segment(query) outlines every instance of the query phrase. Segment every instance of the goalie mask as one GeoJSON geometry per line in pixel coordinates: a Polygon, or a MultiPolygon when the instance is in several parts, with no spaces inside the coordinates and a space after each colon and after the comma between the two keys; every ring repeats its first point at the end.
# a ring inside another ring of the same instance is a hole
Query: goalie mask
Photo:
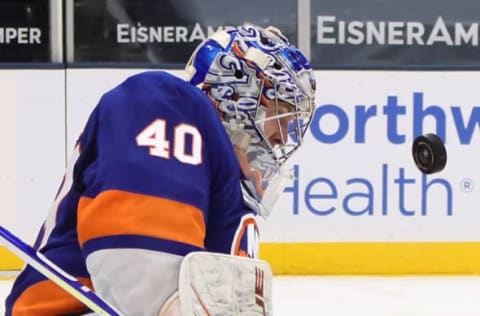
{"type": "Polygon", "coordinates": [[[282,167],[303,142],[303,137],[310,123],[314,107],[315,79],[310,65],[305,56],[285,38],[279,30],[273,27],[261,28],[254,25],[247,24],[227,31],[218,31],[199,45],[186,66],[186,80],[195,85],[199,85],[213,102],[234,145],[243,173],[242,188],[245,202],[261,216],[267,217],[291,175],[282,167]]]}

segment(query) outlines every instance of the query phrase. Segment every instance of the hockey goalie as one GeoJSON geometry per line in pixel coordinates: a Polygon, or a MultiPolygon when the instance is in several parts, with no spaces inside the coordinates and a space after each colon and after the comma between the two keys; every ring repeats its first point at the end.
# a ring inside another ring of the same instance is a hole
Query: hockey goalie
{"type": "MultiPolygon", "coordinates": [[[[255,216],[267,217],[291,175],[284,168],[285,163],[302,144],[314,110],[315,81],[312,70],[305,56],[276,28],[245,25],[216,32],[197,47],[186,67],[186,80],[163,71],[148,71],[133,75],[103,95],[92,112],[78,140],[52,208],[39,233],[34,248],[67,272],[92,289],[124,315],[272,315],[271,272],[267,263],[258,259],[259,234],[255,216]]],[[[16,280],[6,303],[6,315],[85,315],[92,311],[30,266],[26,266],[16,280]]]]}

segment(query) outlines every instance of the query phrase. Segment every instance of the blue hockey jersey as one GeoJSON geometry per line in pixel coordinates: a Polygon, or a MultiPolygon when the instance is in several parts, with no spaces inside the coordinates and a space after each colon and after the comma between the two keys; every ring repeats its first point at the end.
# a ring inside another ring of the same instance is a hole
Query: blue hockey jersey
{"type": "MultiPolygon", "coordinates": [[[[152,291],[156,286],[161,293],[163,279],[156,280],[153,274],[169,274],[174,277],[180,261],[161,257],[180,258],[192,251],[207,251],[255,256],[255,244],[257,231],[253,212],[244,204],[240,184],[241,171],[231,143],[210,100],[197,88],[165,72],[151,71],[131,76],[115,88],[104,94],[92,113],[77,143],[51,211],[38,236],[35,247],[55,263],[90,287],[104,291],[115,300],[117,284],[126,284],[133,287],[132,278],[137,277],[136,291],[152,291]],[[132,276],[127,267],[142,267],[143,262],[153,257],[161,258],[154,263],[158,270],[153,273],[147,268],[141,268],[146,277],[132,276]],[[100,258],[105,258],[109,268],[104,270],[106,278],[102,280],[102,273],[93,272],[100,258]],[[163,267],[161,262],[170,262],[168,267],[163,267]],[[109,283],[108,277],[117,283],[109,283]],[[123,257],[122,252],[131,255],[123,257]]],[[[27,266],[18,277],[6,302],[6,315],[78,315],[88,312],[87,308],[33,269],[27,266]]],[[[129,292],[125,301],[135,298],[129,292]]],[[[118,300],[123,300],[122,294],[118,294],[118,300]]],[[[141,297],[157,294],[145,293],[141,297]]]]}

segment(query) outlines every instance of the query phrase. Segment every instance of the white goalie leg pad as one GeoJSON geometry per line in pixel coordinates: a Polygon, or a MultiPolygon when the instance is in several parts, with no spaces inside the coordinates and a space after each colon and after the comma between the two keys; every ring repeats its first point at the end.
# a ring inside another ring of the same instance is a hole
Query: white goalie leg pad
{"type": "Polygon", "coordinates": [[[272,316],[272,272],[270,266],[266,261],[230,255],[205,252],[194,252],[187,255],[182,262],[179,279],[179,296],[182,315],[220,315],[224,316],[237,315],[253,315],[272,316]]]}

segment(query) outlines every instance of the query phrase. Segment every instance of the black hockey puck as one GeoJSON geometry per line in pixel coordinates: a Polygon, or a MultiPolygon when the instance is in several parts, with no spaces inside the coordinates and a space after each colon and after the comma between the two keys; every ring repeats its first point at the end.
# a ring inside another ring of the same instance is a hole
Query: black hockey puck
{"type": "Polygon", "coordinates": [[[414,160],[415,164],[420,171],[425,174],[430,174],[438,172],[444,169],[446,165],[447,160],[447,156],[446,149],[441,139],[435,134],[426,134],[417,137],[414,141],[412,147],[412,153],[414,160]]]}

